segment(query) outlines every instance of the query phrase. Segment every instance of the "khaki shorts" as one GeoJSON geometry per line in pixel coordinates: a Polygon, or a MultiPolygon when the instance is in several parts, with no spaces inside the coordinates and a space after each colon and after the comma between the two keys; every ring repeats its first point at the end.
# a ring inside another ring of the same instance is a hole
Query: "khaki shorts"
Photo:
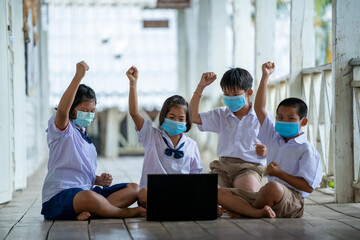
{"type": "MultiPolygon", "coordinates": [[[[303,216],[304,208],[304,200],[299,192],[280,183],[284,189],[284,195],[280,202],[276,204],[272,207],[273,211],[276,213],[276,217],[285,218],[298,218],[303,216]]],[[[242,198],[252,205],[257,198],[259,192],[250,192],[234,188],[230,190],[236,195],[242,198]]]]}
{"type": "Polygon", "coordinates": [[[264,168],[258,163],[247,162],[239,158],[226,157],[222,157],[218,160],[215,160],[211,162],[209,166],[211,171],[209,173],[218,173],[218,184],[222,187],[227,187],[229,188],[234,187],[234,183],[237,178],[249,174],[255,176],[261,184],[262,177],[264,172],[264,168]]]}

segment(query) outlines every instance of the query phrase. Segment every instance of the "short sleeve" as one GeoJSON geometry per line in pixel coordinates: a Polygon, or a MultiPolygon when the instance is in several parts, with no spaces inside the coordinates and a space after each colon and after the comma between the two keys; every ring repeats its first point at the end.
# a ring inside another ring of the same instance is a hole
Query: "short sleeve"
{"type": "Polygon", "coordinates": [[[259,132],[257,138],[264,144],[268,147],[270,146],[272,142],[274,137],[277,133],[275,129],[275,126],[270,114],[268,114],[265,119],[259,130],[259,132]]]}
{"type": "Polygon", "coordinates": [[[148,146],[149,144],[154,142],[154,133],[153,135],[154,128],[152,125],[151,121],[150,121],[146,119],[145,118],[144,123],[140,131],[137,129],[136,129],[138,136],[138,137],[140,141],[144,147],[148,146]]]}
{"type": "Polygon", "coordinates": [[[220,114],[218,113],[218,109],[214,109],[207,112],[205,112],[199,113],[202,123],[197,125],[199,130],[202,131],[208,131],[212,132],[219,133],[220,127],[220,114]]]}
{"type": "Polygon", "coordinates": [[[320,156],[316,149],[311,146],[309,147],[311,148],[306,149],[302,154],[299,161],[299,168],[298,173],[294,174],[296,177],[300,177],[306,180],[309,185],[314,189],[319,185],[322,179],[322,165],[321,161],[320,156]]]}
{"type": "Polygon", "coordinates": [[[55,114],[49,119],[48,124],[48,129],[46,130],[47,134],[48,141],[49,143],[55,141],[60,138],[66,136],[70,134],[71,132],[70,121],[68,124],[66,128],[67,129],[61,130],[56,127],[54,120],[55,121],[56,114],[55,114]]]}
{"type": "Polygon", "coordinates": [[[190,173],[197,174],[197,173],[201,173],[203,169],[201,162],[201,160],[199,150],[197,145],[195,141],[194,144],[194,154],[191,160],[190,173]]]}

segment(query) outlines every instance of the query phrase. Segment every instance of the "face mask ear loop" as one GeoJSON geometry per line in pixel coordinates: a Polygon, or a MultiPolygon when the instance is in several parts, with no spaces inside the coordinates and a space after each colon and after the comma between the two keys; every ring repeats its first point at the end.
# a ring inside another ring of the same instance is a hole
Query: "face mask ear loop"
{"type": "Polygon", "coordinates": [[[306,117],[303,117],[299,122],[299,133],[300,131],[303,126],[302,127],[301,123],[304,119],[306,117]]]}

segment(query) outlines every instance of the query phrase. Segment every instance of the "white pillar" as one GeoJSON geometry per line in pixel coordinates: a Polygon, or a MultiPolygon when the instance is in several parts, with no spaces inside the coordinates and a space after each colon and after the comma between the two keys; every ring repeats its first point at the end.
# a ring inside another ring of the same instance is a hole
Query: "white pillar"
{"type": "Polygon", "coordinates": [[[104,118],[105,121],[103,121],[102,131],[105,135],[105,139],[103,147],[104,151],[104,156],[110,158],[114,158],[118,157],[119,153],[119,144],[120,124],[120,120],[119,122],[120,116],[119,115],[118,109],[114,108],[111,108],[106,110],[103,114],[105,115],[104,118]]]}
{"type": "Polygon", "coordinates": [[[10,142],[10,125],[11,127],[10,118],[10,90],[8,72],[8,40],[9,38],[7,25],[8,27],[7,16],[8,16],[7,9],[7,1],[0,1],[0,69],[0,105],[2,113],[0,115],[0,150],[1,156],[0,179],[0,204],[11,200],[12,196],[12,180],[10,164],[11,163],[10,142]]]}
{"type": "Polygon", "coordinates": [[[333,124],[334,148],[335,164],[334,168],[335,180],[335,201],[339,203],[354,202],[354,191],[352,185],[354,179],[353,136],[353,117],[352,90],[351,83],[353,75],[351,74],[352,68],[348,63],[351,58],[359,57],[360,53],[360,33],[359,29],[360,23],[360,1],[346,0],[334,0],[332,3],[333,12],[332,13],[332,56],[333,98],[333,124]]]}
{"type": "Polygon", "coordinates": [[[23,0],[13,0],[12,9],[13,28],[12,26],[13,37],[14,63],[13,67],[14,85],[13,91],[14,113],[14,161],[15,159],[14,168],[14,189],[21,189],[26,188],[27,180],[27,170],[26,147],[27,146],[26,131],[27,131],[25,122],[26,116],[24,109],[26,108],[25,87],[25,54],[23,24],[23,0]]]}
{"type": "Polygon", "coordinates": [[[214,83],[207,87],[204,93],[209,96],[213,104],[216,104],[220,97],[222,93],[220,86],[220,81],[225,71],[227,71],[230,66],[231,62],[229,60],[227,49],[228,45],[226,28],[229,26],[229,16],[226,10],[226,0],[209,0],[210,4],[209,29],[209,56],[209,71],[215,72],[219,78],[214,83]]]}
{"type": "Polygon", "coordinates": [[[252,7],[251,0],[243,0],[239,1],[235,0],[233,2],[233,8],[234,12],[233,17],[233,30],[234,38],[233,40],[234,44],[233,59],[234,67],[239,67],[243,68],[247,70],[254,76],[254,37],[252,27],[252,22],[251,9],[252,7]]]}
{"type": "Polygon", "coordinates": [[[276,15],[276,0],[256,0],[255,13],[255,74],[255,78],[254,90],[258,87],[262,73],[261,67],[264,62],[271,61],[275,61],[274,56],[274,46],[276,15]]]}
{"type": "Polygon", "coordinates": [[[298,97],[302,97],[302,76],[301,72],[303,68],[314,67],[315,63],[315,37],[313,25],[314,11],[314,1],[295,0],[291,0],[291,5],[290,42],[290,96],[298,97]]]}

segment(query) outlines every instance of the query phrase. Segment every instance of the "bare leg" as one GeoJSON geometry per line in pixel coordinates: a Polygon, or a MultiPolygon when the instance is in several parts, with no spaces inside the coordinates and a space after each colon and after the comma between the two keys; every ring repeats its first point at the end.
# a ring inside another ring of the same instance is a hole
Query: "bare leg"
{"type": "Polygon", "coordinates": [[[134,183],[128,183],[126,187],[118,191],[113,193],[106,198],[111,204],[117,207],[122,208],[127,207],[134,203],[137,199],[137,196],[140,189],[139,188],[138,184],[134,183]]]}
{"type": "Polygon", "coordinates": [[[236,188],[247,191],[253,192],[257,192],[259,191],[261,187],[261,183],[259,181],[254,175],[248,174],[236,178],[234,182],[234,188],[236,188]]]}
{"type": "Polygon", "coordinates": [[[138,195],[138,199],[142,206],[147,207],[147,188],[143,188],[139,191],[138,195]]]}
{"type": "Polygon", "coordinates": [[[284,190],[283,186],[280,183],[274,181],[267,183],[265,186],[260,189],[259,194],[256,200],[253,204],[253,207],[258,208],[263,208],[264,206],[268,206],[273,207],[273,206],[281,201],[284,195],[284,190]]]}
{"type": "Polygon", "coordinates": [[[219,188],[218,191],[218,202],[221,206],[230,211],[243,216],[247,216],[251,217],[260,218],[266,217],[275,218],[275,214],[272,209],[268,206],[264,206],[263,208],[259,209],[252,206],[246,201],[242,198],[233,194],[230,189],[223,188],[219,188]]]}
{"type": "MultiPolygon", "coordinates": [[[[131,208],[119,208],[113,205],[106,199],[102,196],[92,191],[85,190],[76,194],[73,201],[74,211],[79,214],[79,218],[84,212],[88,212],[95,215],[102,217],[127,218],[128,217],[141,216],[145,215],[147,210],[141,207],[131,208]]],[[[85,219],[80,219],[83,220],[85,219]]]]}

